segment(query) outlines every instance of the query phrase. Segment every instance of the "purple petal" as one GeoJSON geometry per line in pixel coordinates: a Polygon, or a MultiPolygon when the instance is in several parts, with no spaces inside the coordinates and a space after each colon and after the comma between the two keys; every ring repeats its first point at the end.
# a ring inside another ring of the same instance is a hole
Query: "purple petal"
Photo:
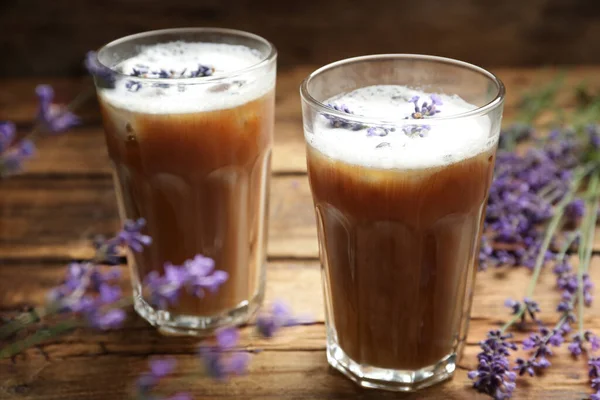
{"type": "Polygon", "coordinates": [[[99,291],[100,295],[100,299],[101,303],[106,304],[111,304],[117,301],[121,298],[121,289],[117,286],[113,286],[106,284],[102,284],[99,291]]]}
{"type": "Polygon", "coordinates": [[[218,345],[220,349],[230,349],[236,346],[239,340],[239,331],[233,327],[228,328],[224,328],[217,330],[215,334],[218,345]]]}
{"type": "Polygon", "coordinates": [[[432,94],[430,97],[431,100],[434,105],[443,105],[443,104],[442,100],[440,96],[436,94],[432,94]]]}
{"type": "Polygon", "coordinates": [[[91,317],[91,322],[92,326],[102,330],[115,329],[120,328],[126,317],[125,311],[121,309],[112,309],[102,314],[96,314],[91,317]]]}
{"type": "Polygon", "coordinates": [[[150,361],[150,368],[151,372],[155,377],[160,378],[164,377],[169,374],[175,369],[176,365],[176,360],[173,358],[164,358],[162,359],[157,359],[150,361]]]}

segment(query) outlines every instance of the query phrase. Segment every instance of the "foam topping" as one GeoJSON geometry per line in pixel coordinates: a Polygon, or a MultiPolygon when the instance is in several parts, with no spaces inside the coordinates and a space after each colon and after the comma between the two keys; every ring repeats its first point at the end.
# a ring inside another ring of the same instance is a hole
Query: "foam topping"
{"type": "Polygon", "coordinates": [[[306,135],[308,143],[318,151],[331,158],[351,164],[384,169],[407,169],[428,168],[446,165],[472,157],[492,148],[497,140],[497,132],[490,134],[491,124],[487,116],[451,119],[435,122],[435,118],[461,114],[478,108],[457,96],[429,93],[395,85],[376,85],[357,89],[351,92],[338,95],[325,102],[360,116],[379,118],[386,121],[399,120],[409,117],[415,110],[414,97],[420,96],[419,106],[424,101],[431,103],[431,96],[443,103],[436,108],[440,111],[432,117],[428,117],[431,122],[428,128],[423,129],[416,126],[412,129],[404,125],[380,127],[368,127],[358,126],[335,119],[318,116],[311,130],[307,128],[306,135]]]}
{"type": "Polygon", "coordinates": [[[101,89],[100,95],[107,102],[116,107],[144,113],[184,113],[217,110],[236,107],[263,95],[274,87],[274,74],[265,75],[264,70],[227,78],[228,74],[248,68],[262,61],[264,57],[260,52],[245,46],[216,43],[192,42],[180,41],[141,47],[138,55],[124,61],[113,68],[127,75],[132,75],[131,79],[119,79],[113,89],[101,89]],[[210,67],[213,77],[224,76],[223,80],[213,84],[200,83],[190,84],[178,81],[177,76],[189,77],[189,71],[197,71],[200,66],[210,67]],[[175,78],[164,84],[150,83],[134,77],[140,71],[165,71],[175,78]]]}

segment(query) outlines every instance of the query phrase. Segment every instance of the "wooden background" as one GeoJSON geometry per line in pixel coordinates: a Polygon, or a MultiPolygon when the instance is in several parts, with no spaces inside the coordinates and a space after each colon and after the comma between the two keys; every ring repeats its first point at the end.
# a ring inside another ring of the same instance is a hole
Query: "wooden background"
{"type": "Polygon", "coordinates": [[[560,64],[591,64],[600,62],[600,1],[593,0],[295,0],[0,0],[0,76],[79,75],[83,73],[82,58],[86,52],[122,36],[148,30],[187,26],[212,26],[242,29],[259,34],[274,42],[280,53],[280,65],[283,69],[302,64],[320,65],[339,59],[358,55],[389,52],[425,53],[456,58],[488,67],[560,64]]]}

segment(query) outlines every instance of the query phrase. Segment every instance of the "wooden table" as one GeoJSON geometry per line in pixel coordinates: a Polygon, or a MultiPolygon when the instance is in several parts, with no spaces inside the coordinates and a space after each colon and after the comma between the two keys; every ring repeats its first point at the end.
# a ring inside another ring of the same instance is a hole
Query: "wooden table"
{"type": "MultiPolygon", "coordinates": [[[[400,394],[362,390],[328,367],[325,356],[325,331],[315,223],[306,174],[298,86],[313,67],[302,67],[280,73],[277,92],[277,116],[269,228],[267,302],[277,298],[286,299],[297,312],[310,314],[317,320],[311,325],[288,328],[271,341],[256,339],[252,326],[243,329],[242,347],[253,354],[249,374],[226,383],[216,383],[204,377],[188,379],[197,366],[195,356],[198,339],[164,337],[133,314],[125,329],[107,333],[80,330],[32,349],[12,360],[0,360],[0,399],[127,399],[136,378],[146,368],[149,357],[171,355],[179,361],[179,369],[164,389],[189,391],[198,399],[397,399],[487,399],[473,390],[466,373],[476,365],[477,343],[487,331],[502,324],[509,315],[503,304],[507,297],[522,298],[530,275],[524,268],[491,270],[478,274],[468,343],[454,379],[416,394],[400,394]]],[[[112,234],[119,226],[110,169],[96,105],[92,102],[78,112],[85,123],[67,135],[40,141],[38,157],[29,164],[25,173],[0,183],[0,311],[6,315],[42,303],[48,290],[59,283],[70,260],[88,257],[92,252],[88,239],[95,234],[112,234]]],[[[542,377],[519,379],[515,399],[583,399],[590,391],[584,358],[573,362],[564,348],[551,358],[553,365],[542,377]]],[[[11,118],[26,130],[37,109],[33,89],[40,81],[27,80],[0,80],[0,120],[11,118]]],[[[505,116],[510,119],[522,91],[551,79],[557,71],[549,69],[495,70],[508,87],[505,116]]],[[[545,271],[534,296],[542,307],[541,319],[549,324],[555,322],[558,297],[550,271],[545,271]]],[[[47,79],[56,89],[60,101],[66,102],[91,85],[88,78],[75,79],[47,79]]],[[[566,85],[574,85],[585,78],[589,84],[600,87],[600,68],[570,68],[566,85]]],[[[600,306],[587,309],[585,323],[588,328],[600,330],[600,306]]],[[[600,262],[594,258],[590,274],[600,283],[600,262]]],[[[567,109],[574,105],[566,90],[558,100],[567,109]]],[[[516,339],[520,341],[527,335],[516,332],[516,339]]]]}

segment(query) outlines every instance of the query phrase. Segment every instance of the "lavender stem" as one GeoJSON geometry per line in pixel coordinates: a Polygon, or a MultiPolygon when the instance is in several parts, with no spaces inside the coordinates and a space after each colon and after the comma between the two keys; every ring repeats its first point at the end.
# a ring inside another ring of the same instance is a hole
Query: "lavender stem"
{"type": "Polygon", "coordinates": [[[587,223],[583,232],[585,237],[582,238],[578,253],[579,261],[577,272],[578,288],[578,320],[579,334],[583,339],[584,327],[583,321],[584,311],[584,293],[583,276],[589,269],[589,265],[591,258],[592,240],[593,242],[598,208],[598,185],[600,178],[600,172],[596,170],[593,174],[588,185],[587,194],[596,194],[596,199],[589,200],[587,209],[588,213],[596,213],[592,215],[588,214],[587,223]]]}
{"type": "MultiPolygon", "coordinates": [[[[536,285],[544,263],[547,251],[550,245],[551,240],[561,221],[564,212],[564,208],[570,203],[578,189],[580,182],[587,173],[587,169],[580,168],[574,175],[569,191],[555,207],[554,214],[547,227],[543,241],[540,247],[534,268],[533,275],[531,279],[526,293],[526,297],[532,297],[536,285]]],[[[523,316],[527,308],[524,303],[520,305],[519,310],[508,322],[504,324],[500,330],[503,333],[523,316]]]]}

